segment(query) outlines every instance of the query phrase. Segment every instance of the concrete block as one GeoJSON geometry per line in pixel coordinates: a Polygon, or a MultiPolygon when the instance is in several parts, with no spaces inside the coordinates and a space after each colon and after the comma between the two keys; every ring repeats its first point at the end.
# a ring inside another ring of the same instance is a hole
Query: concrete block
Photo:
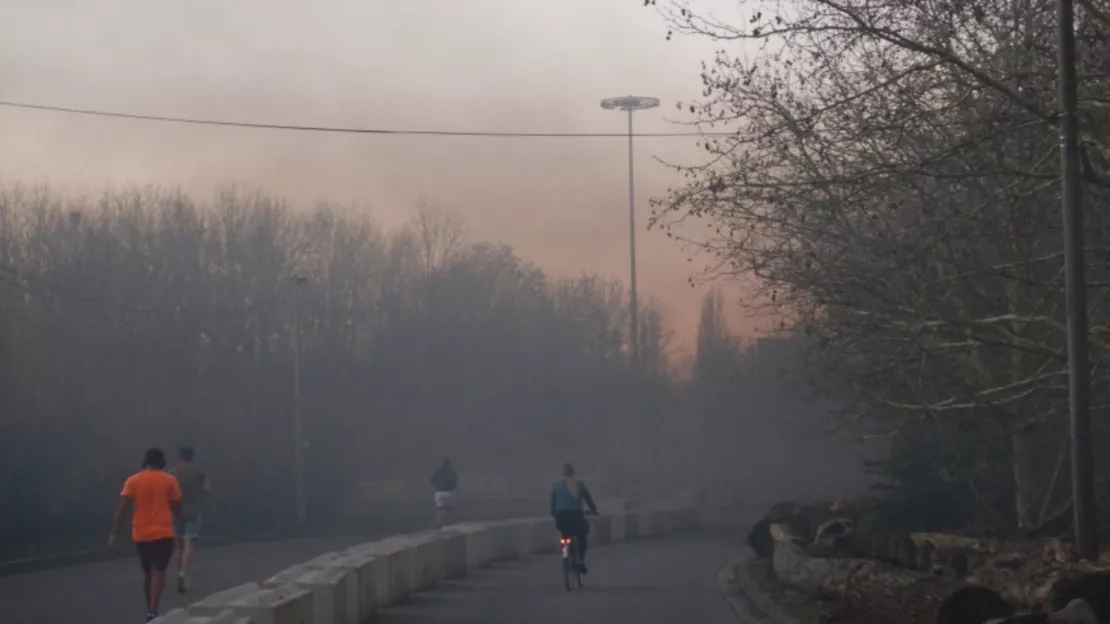
{"type": "Polygon", "coordinates": [[[610,543],[619,543],[627,540],[627,518],[628,514],[623,513],[619,514],[614,514],[607,516],[610,520],[610,543]]]}
{"type": "Polygon", "coordinates": [[[257,592],[240,597],[229,602],[226,609],[239,616],[248,616],[257,624],[314,624],[315,610],[314,593],[310,590],[292,585],[286,585],[278,587],[261,589],[257,592]]]}
{"type": "Polygon", "coordinates": [[[612,516],[597,516],[590,518],[591,529],[590,538],[590,543],[600,546],[606,545],[611,543],[611,538],[612,516]]]}
{"type": "Polygon", "coordinates": [[[701,515],[699,509],[694,506],[690,506],[680,509],[678,521],[678,529],[682,531],[690,530],[700,525],[702,521],[701,515]]]}
{"type": "Polygon", "coordinates": [[[505,559],[510,539],[508,530],[503,522],[495,522],[489,524],[486,530],[488,534],[489,561],[499,561],[505,559]]]}
{"type": "Polygon", "coordinates": [[[371,618],[388,594],[388,577],[387,560],[368,553],[349,553],[340,560],[328,566],[348,570],[347,584],[348,600],[357,604],[357,623],[371,618]]]}
{"type": "MultiPolygon", "coordinates": [[[[337,552],[333,551],[318,555],[306,561],[291,567],[291,568],[312,569],[322,569],[337,561],[342,559],[346,556],[346,552],[337,552]]],[[[348,552],[352,549],[348,549],[348,552]]]]}
{"type": "Polygon", "coordinates": [[[251,582],[240,585],[211,594],[194,603],[189,604],[185,609],[190,615],[211,616],[217,615],[231,602],[239,598],[257,593],[261,588],[258,583],[251,582]]]}
{"type": "MultiPolygon", "coordinates": [[[[344,604],[339,610],[339,617],[356,624],[372,616],[378,603],[376,588],[377,576],[374,570],[374,557],[370,555],[359,555],[348,551],[327,553],[291,567],[275,575],[262,584],[266,587],[270,587],[295,582],[302,577],[304,572],[313,571],[319,572],[333,569],[343,571],[342,579],[344,604]]],[[[328,572],[335,576],[337,572],[328,572]]]]}
{"type": "Polygon", "coordinates": [[[316,566],[331,559],[316,558],[311,565],[297,564],[278,573],[263,582],[263,588],[273,589],[290,584],[313,592],[314,610],[313,624],[359,624],[361,620],[357,571],[348,567],[329,565],[321,568],[316,566]]]}
{"type": "Polygon", "coordinates": [[[552,519],[548,517],[541,518],[531,518],[521,521],[527,525],[527,544],[526,549],[528,555],[553,552],[558,549],[558,535],[552,519]]]}
{"type": "Polygon", "coordinates": [[[483,566],[493,560],[493,537],[490,523],[474,523],[458,527],[459,531],[465,535],[467,555],[466,565],[468,570],[483,566]]]}
{"type": "Polygon", "coordinates": [[[248,616],[241,616],[237,615],[232,611],[223,611],[216,615],[211,617],[203,616],[191,616],[185,609],[176,609],[151,621],[155,624],[254,624],[254,621],[248,616]]]}
{"type": "Polygon", "coordinates": [[[680,511],[676,508],[672,508],[663,510],[663,518],[661,530],[662,534],[669,535],[678,531],[678,520],[680,511]]]}
{"type": "Polygon", "coordinates": [[[359,599],[356,587],[353,594],[348,595],[348,581],[352,571],[337,567],[328,567],[321,570],[308,570],[291,584],[309,590],[313,593],[314,613],[312,624],[360,624],[359,599]]]}
{"type": "Polygon", "coordinates": [[[444,546],[446,542],[438,536],[427,536],[415,541],[413,562],[414,570],[414,591],[425,591],[432,588],[445,578],[445,567],[446,559],[444,546]]]}
{"type": "Polygon", "coordinates": [[[238,615],[234,611],[228,610],[220,613],[215,616],[208,618],[207,622],[202,624],[256,624],[256,620],[249,616],[238,615]]]}
{"type": "Polygon", "coordinates": [[[387,581],[377,583],[378,607],[397,604],[407,598],[415,589],[417,582],[414,545],[408,537],[395,537],[357,546],[357,553],[374,556],[386,562],[384,568],[381,572],[387,581]]]}
{"type": "Polygon", "coordinates": [[[625,540],[631,540],[638,539],[642,536],[641,529],[643,522],[643,512],[638,511],[636,512],[630,512],[625,515],[625,540]]]}
{"type": "Polygon", "coordinates": [[[527,555],[530,544],[530,526],[518,520],[509,520],[496,523],[492,530],[492,535],[495,560],[509,560],[518,559],[527,555]]]}
{"type": "Polygon", "coordinates": [[[534,552],[532,547],[533,543],[534,522],[530,519],[520,519],[515,521],[512,556],[518,559],[522,559],[531,556],[534,552]]]}
{"type": "Polygon", "coordinates": [[[322,566],[307,566],[304,564],[295,564],[273,575],[261,583],[262,588],[271,588],[292,583],[295,579],[299,578],[309,571],[318,569],[322,569],[322,566]]]}
{"type": "Polygon", "coordinates": [[[353,547],[341,553],[338,558],[328,563],[326,567],[336,567],[348,570],[350,574],[347,580],[349,595],[353,593],[358,596],[360,622],[370,619],[378,608],[388,603],[389,595],[389,580],[388,561],[386,557],[372,553],[374,542],[353,547]]]}
{"type": "Polygon", "coordinates": [[[465,533],[453,530],[446,530],[440,539],[444,541],[444,579],[450,579],[459,578],[465,576],[467,571],[467,537],[465,533]]]}

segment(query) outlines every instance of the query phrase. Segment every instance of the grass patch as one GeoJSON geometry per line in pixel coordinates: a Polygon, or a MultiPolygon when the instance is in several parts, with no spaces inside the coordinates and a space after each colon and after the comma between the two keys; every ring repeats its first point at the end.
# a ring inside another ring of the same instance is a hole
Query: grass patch
{"type": "Polygon", "coordinates": [[[752,580],[766,596],[776,603],[800,624],[822,624],[824,620],[817,604],[812,600],[784,585],[775,577],[769,561],[756,559],[745,564],[745,569],[752,580]]]}

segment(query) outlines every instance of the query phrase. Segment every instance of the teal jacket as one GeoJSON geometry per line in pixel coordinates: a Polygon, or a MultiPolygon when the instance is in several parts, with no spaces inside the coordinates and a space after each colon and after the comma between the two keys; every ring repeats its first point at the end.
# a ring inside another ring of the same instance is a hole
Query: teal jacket
{"type": "Polygon", "coordinates": [[[550,497],[550,510],[551,514],[571,512],[583,512],[583,501],[594,515],[598,514],[597,508],[585,483],[580,480],[575,480],[572,487],[565,478],[554,483],[550,497]]]}

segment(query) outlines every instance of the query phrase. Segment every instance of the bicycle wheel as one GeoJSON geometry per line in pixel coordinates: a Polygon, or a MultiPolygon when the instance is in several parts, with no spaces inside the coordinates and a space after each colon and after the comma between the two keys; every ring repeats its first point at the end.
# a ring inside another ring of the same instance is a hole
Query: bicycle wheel
{"type": "Polygon", "coordinates": [[[578,588],[580,589],[584,588],[583,579],[581,557],[579,556],[578,541],[576,538],[573,543],[573,555],[572,559],[573,563],[572,567],[578,588]]]}
{"type": "Polygon", "coordinates": [[[567,592],[572,591],[572,585],[571,576],[573,572],[573,562],[570,553],[570,546],[564,546],[563,551],[562,563],[564,584],[567,592]]]}

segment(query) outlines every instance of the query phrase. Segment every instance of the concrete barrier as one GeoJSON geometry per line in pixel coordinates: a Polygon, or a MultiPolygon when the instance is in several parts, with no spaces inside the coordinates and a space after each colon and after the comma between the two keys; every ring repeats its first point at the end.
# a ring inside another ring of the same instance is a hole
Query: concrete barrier
{"type": "Polygon", "coordinates": [[[188,612],[183,609],[176,609],[153,620],[151,624],[255,624],[254,620],[248,616],[240,616],[231,611],[224,611],[214,616],[191,616],[188,612]]]}
{"type": "Polygon", "coordinates": [[[703,517],[703,512],[700,508],[692,506],[682,508],[678,513],[679,519],[679,530],[689,530],[702,525],[703,517]]]}
{"type": "Polygon", "coordinates": [[[611,516],[590,517],[591,530],[590,537],[590,544],[598,546],[609,545],[612,541],[611,536],[612,520],[611,516]]]}
{"type": "Polygon", "coordinates": [[[473,523],[459,526],[456,529],[465,535],[467,555],[466,566],[468,570],[483,566],[493,561],[494,556],[492,531],[488,530],[491,523],[473,523]]]}
{"type": "Polygon", "coordinates": [[[401,536],[368,543],[350,549],[351,552],[363,555],[370,555],[383,560],[385,564],[380,571],[385,577],[377,584],[378,607],[397,604],[401,602],[414,592],[417,584],[414,543],[410,538],[401,536]]]}
{"type": "Polygon", "coordinates": [[[350,575],[354,580],[354,592],[357,597],[358,611],[358,621],[363,622],[371,618],[378,608],[389,603],[389,580],[388,559],[363,551],[349,550],[339,554],[340,558],[328,564],[328,567],[335,567],[348,570],[350,575]]]}
{"type": "Polygon", "coordinates": [[[375,558],[368,555],[359,556],[346,552],[329,552],[287,569],[273,576],[263,583],[263,587],[273,587],[296,582],[308,571],[323,572],[328,571],[326,578],[343,585],[342,591],[343,603],[336,608],[338,621],[358,624],[372,616],[378,603],[376,596],[377,575],[374,568],[375,558]]]}
{"type": "Polygon", "coordinates": [[[452,528],[448,530],[441,538],[444,543],[444,579],[453,579],[465,576],[467,569],[467,535],[452,528]]]}
{"type": "Polygon", "coordinates": [[[610,522],[610,543],[617,543],[628,540],[627,530],[628,520],[627,521],[628,514],[621,513],[607,516],[610,522]]]}
{"type": "Polygon", "coordinates": [[[262,584],[264,588],[274,589],[286,585],[293,585],[311,591],[313,595],[314,609],[313,624],[358,624],[362,621],[360,611],[360,598],[356,570],[340,566],[330,566],[314,569],[301,564],[287,569],[273,576],[262,584]]]}
{"type": "Polygon", "coordinates": [[[446,541],[442,536],[436,535],[432,536],[424,536],[417,540],[412,547],[414,551],[413,560],[414,574],[412,591],[417,592],[431,589],[446,577],[445,565],[446,561],[445,547],[446,541]]]}
{"type": "Polygon", "coordinates": [[[243,584],[211,594],[197,602],[188,605],[185,610],[191,615],[213,616],[219,614],[231,602],[239,598],[258,592],[262,587],[257,583],[251,582],[243,584]]]}
{"type": "MultiPolygon", "coordinates": [[[[372,620],[379,609],[403,602],[414,593],[429,590],[444,580],[465,576],[468,571],[498,560],[516,559],[558,550],[557,534],[551,518],[525,518],[495,522],[465,523],[438,530],[388,538],[351,547],[343,551],[325,553],[276,573],[261,584],[249,583],[218,592],[155,620],[161,624],[361,624],[372,620]]],[[[698,513],[691,505],[660,505],[648,509],[611,513],[590,519],[592,544],[599,546],[644,537],[668,534],[697,526],[698,513]]]]}
{"type": "Polygon", "coordinates": [[[524,558],[532,554],[532,524],[527,518],[500,522],[494,527],[495,559],[502,560],[511,560],[524,558]]]}
{"type": "Polygon", "coordinates": [[[558,534],[555,528],[554,521],[550,518],[532,518],[524,521],[527,525],[528,554],[538,554],[558,551],[558,534]]]}
{"type": "Polygon", "coordinates": [[[641,530],[643,513],[638,511],[625,514],[625,540],[630,540],[642,538],[641,530]]]}
{"type": "Polygon", "coordinates": [[[663,519],[662,534],[668,535],[679,531],[678,526],[679,510],[677,509],[669,509],[664,511],[663,519]]]}
{"type": "Polygon", "coordinates": [[[316,624],[315,615],[314,593],[310,590],[292,585],[283,585],[275,588],[265,588],[233,598],[222,605],[210,605],[202,601],[188,607],[189,614],[196,616],[216,616],[228,611],[240,617],[247,616],[256,624],[316,624]]]}

